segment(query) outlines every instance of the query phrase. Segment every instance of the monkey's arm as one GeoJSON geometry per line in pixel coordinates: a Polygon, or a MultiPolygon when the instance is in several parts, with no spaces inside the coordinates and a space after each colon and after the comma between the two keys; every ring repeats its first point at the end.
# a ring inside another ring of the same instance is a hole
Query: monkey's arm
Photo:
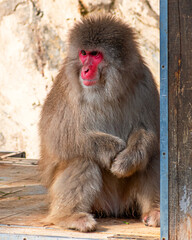
{"type": "Polygon", "coordinates": [[[87,133],[86,132],[85,140],[83,144],[82,149],[81,155],[83,155],[88,158],[96,160],[99,164],[100,165],[105,168],[110,169],[111,165],[112,162],[119,152],[121,152],[126,147],[126,143],[121,139],[115,136],[101,132],[92,131],[87,133]]]}
{"type": "Polygon", "coordinates": [[[147,165],[151,158],[158,156],[159,152],[159,145],[157,137],[152,131],[148,131],[143,129],[141,129],[133,131],[128,140],[126,149],[119,153],[115,159],[112,165],[111,169],[112,173],[116,175],[118,177],[126,177],[130,176],[136,172],[136,171],[140,171],[144,170],[147,166],[147,165]]]}

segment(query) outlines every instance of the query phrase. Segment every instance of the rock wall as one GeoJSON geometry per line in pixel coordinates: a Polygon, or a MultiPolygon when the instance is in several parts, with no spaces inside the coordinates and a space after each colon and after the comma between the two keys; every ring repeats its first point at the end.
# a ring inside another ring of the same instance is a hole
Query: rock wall
{"type": "Polygon", "coordinates": [[[96,1],[88,0],[75,1],[65,0],[61,1],[57,0],[0,0],[0,150],[8,150],[12,151],[23,150],[27,152],[27,157],[34,158],[39,158],[39,147],[38,130],[37,126],[40,112],[44,99],[50,88],[65,55],[66,43],[66,37],[68,30],[79,18],[84,16],[93,12],[109,12],[123,19],[136,29],[142,53],[145,58],[158,83],[159,81],[159,27],[158,0],[100,0],[96,1]]]}

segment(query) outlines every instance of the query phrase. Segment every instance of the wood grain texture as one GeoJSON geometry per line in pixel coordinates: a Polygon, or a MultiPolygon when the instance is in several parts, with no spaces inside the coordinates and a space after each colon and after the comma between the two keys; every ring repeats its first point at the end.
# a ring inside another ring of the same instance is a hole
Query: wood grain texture
{"type": "Polygon", "coordinates": [[[169,54],[169,71],[168,75],[169,81],[169,240],[192,240],[192,2],[189,0],[168,0],[168,6],[169,18],[168,22],[169,30],[168,34],[169,44],[168,50],[169,54]]]}

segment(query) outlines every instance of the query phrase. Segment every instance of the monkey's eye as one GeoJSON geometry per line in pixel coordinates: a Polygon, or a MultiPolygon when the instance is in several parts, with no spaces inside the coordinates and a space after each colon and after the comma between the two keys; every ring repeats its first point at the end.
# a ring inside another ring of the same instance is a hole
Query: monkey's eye
{"type": "Polygon", "coordinates": [[[96,56],[100,53],[97,51],[92,51],[90,54],[93,56],[96,56]]]}
{"type": "Polygon", "coordinates": [[[86,54],[85,50],[81,50],[81,54],[85,56],[86,54]]]}

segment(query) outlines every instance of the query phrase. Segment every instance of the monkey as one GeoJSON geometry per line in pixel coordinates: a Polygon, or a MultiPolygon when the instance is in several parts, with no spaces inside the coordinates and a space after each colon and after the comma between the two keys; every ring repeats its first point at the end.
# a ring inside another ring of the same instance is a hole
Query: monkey
{"type": "Polygon", "coordinates": [[[136,211],[146,225],[155,227],[160,225],[160,197],[159,120],[159,93],[155,81],[140,52],[134,30],[122,20],[110,15],[99,15],[86,17],[75,23],[69,33],[67,54],[63,64],[43,105],[39,125],[41,157],[39,163],[42,181],[48,189],[50,203],[47,221],[63,228],[73,229],[83,232],[96,231],[96,223],[95,215],[101,215],[117,217],[126,216],[136,211]]]}

